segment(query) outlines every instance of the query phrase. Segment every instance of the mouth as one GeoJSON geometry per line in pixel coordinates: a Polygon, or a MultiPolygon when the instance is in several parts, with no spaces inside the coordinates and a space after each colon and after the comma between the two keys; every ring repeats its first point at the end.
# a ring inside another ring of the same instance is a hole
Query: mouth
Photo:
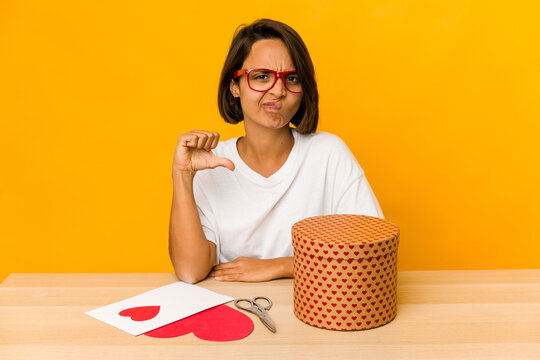
{"type": "Polygon", "coordinates": [[[262,104],[263,108],[267,109],[268,110],[277,110],[281,109],[281,104],[274,102],[267,102],[262,104]]]}

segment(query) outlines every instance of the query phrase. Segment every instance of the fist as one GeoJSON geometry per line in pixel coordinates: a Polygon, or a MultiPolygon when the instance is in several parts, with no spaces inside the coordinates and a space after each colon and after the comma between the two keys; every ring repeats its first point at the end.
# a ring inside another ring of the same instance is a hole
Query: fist
{"type": "Polygon", "coordinates": [[[235,167],[231,160],[223,157],[217,157],[211,150],[217,146],[219,141],[219,134],[215,132],[211,132],[198,130],[193,130],[179,136],[175,152],[173,164],[173,170],[178,171],[191,172],[193,173],[199,170],[208,169],[212,169],[221,166],[225,167],[232,171],[235,167]]]}

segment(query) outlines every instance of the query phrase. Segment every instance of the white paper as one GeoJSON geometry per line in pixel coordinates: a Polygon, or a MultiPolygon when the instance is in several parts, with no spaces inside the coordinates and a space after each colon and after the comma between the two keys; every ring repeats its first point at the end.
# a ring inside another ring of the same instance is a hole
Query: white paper
{"type": "Polygon", "coordinates": [[[136,296],[89,311],[85,314],[111,325],[132,335],[138,335],[168,324],[207,309],[233,300],[233,298],[213,292],[209,290],[193,285],[182,282],[177,282],[145,292],[136,296]],[[128,317],[119,315],[120,312],[126,309],[142,306],[160,306],[159,312],[154,318],[144,321],[135,321],[128,317]]]}

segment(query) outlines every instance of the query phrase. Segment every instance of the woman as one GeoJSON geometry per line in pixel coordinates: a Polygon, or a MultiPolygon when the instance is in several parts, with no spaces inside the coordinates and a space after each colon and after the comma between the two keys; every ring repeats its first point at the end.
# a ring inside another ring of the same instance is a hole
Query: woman
{"type": "Polygon", "coordinates": [[[303,41],[293,29],[282,23],[266,19],[261,19],[241,29],[234,38],[222,71],[218,96],[220,114],[229,123],[244,122],[245,136],[219,143],[219,133],[194,130],[179,136],[173,163],[173,201],[170,220],[169,251],[178,279],[193,284],[209,275],[225,281],[260,281],[293,276],[293,251],[291,241],[291,227],[295,222],[310,216],[344,213],[384,217],[382,212],[361,168],[344,142],[334,135],[316,131],[318,119],[318,94],[313,65],[303,41]]]}

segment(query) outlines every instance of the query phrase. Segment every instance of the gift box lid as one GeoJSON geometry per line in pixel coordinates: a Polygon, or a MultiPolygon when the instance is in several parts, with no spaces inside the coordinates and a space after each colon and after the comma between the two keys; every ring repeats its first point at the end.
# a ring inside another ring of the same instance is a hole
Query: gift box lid
{"type": "Polygon", "coordinates": [[[293,246],[295,250],[310,255],[318,257],[341,259],[348,259],[369,258],[387,254],[397,250],[399,239],[399,228],[389,221],[376,217],[361,215],[339,214],[337,215],[325,215],[306,218],[294,224],[292,230],[293,246]]]}

